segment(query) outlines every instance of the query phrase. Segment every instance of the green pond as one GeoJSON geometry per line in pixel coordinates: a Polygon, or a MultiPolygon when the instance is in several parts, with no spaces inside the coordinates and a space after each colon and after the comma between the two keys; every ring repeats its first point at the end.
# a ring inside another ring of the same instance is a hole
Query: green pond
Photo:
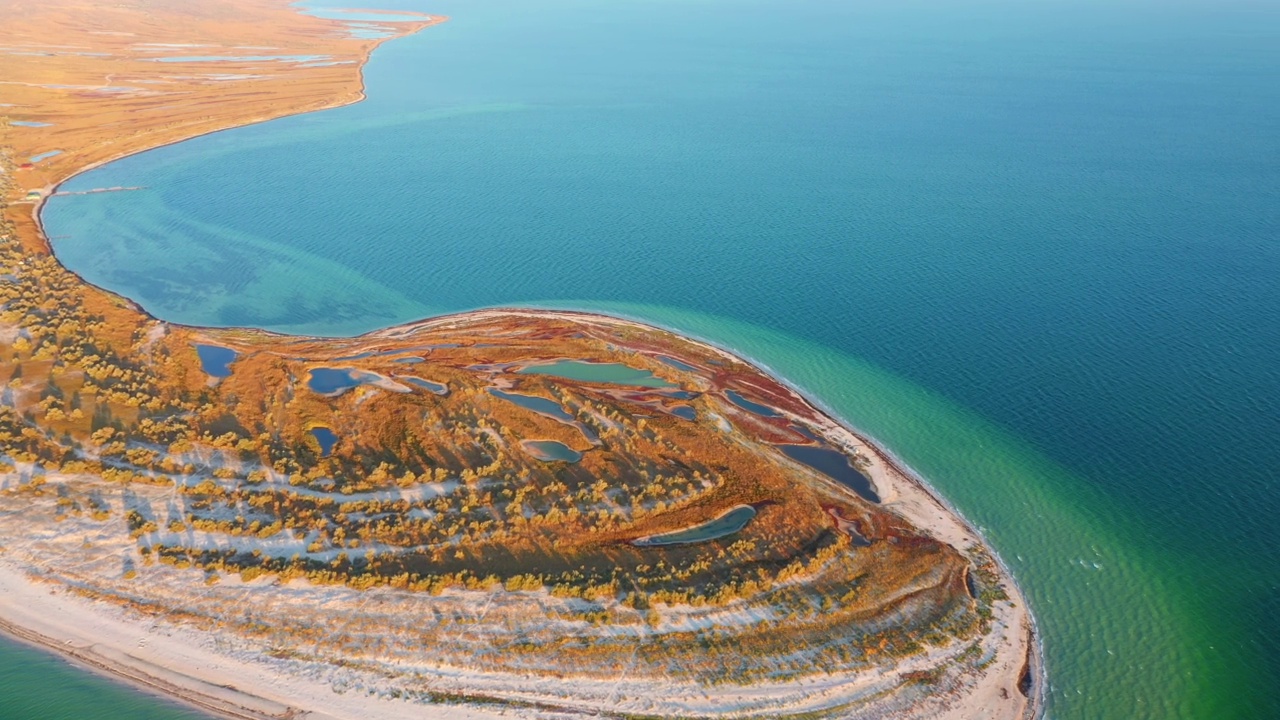
{"type": "Polygon", "coordinates": [[[606,383],[654,388],[675,388],[677,385],[657,377],[648,371],[637,369],[621,363],[599,363],[568,360],[560,360],[554,362],[523,367],[516,372],[520,374],[543,375],[586,382],[606,383]]]}
{"type": "Polygon", "coordinates": [[[752,505],[739,505],[707,521],[688,527],[668,532],[636,539],[631,544],[641,547],[654,547],[704,542],[729,536],[742,530],[758,513],[752,505]]]}

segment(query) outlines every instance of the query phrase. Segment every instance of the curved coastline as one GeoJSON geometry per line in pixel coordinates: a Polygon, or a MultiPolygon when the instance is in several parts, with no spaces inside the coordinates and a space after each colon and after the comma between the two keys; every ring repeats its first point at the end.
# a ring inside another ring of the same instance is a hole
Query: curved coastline
{"type": "MultiPolygon", "coordinates": [[[[932,503],[954,519],[975,538],[997,563],[1023,608],[1027,602],[1010,568],[974,525],[916,470],[876,439],[857,428],[816,397],[761,362],[702,337],[639,318],[582,310],[561,310],[516,307],[492,307],[428,317],[351,336],[330,339],[368,339],[415,328],[498,315],[536,318],[561,318],[585,322],[601,322],[666,333],[742,363],[780,383],[817,411],[829,436],[841,442],[841,448],[852,451],[860,447],[870,450],[880,461],[917,487],[932,503]]],[[[130,664],[129,656],[113,657],[95,652],[94,645],[78,646],[0,617],[0,632],[22,642],[51,650],[88,669],[115,677],[161,697],[173,698],[204,711],[228,718],[258,718],[294,716],[301,708],[284,708],[267,699],[233,688],[223,687],[246,701],[241,704],[217,696],[215,687],[207,683],[207,693],[147,672],[144,661],[132,658],[142,664],[130,664]]],[[[448,20],[438,16],[424,16],[430,20],[407,33],[378,39],[364,51],[357,65],[354,95],[316,107],[231,121],[220,127],[142,147],[133,148],[74,169],[46,185],[42,197],[32,205],[31,217],[38,241],[49,256],[58,259],[43,228],[42,213],[48,198],[67,182],[84,173],[123,158],[207,135],[287,117],[346,106],[365,99],[364,65],[380,44],[448,20]]],[[[199,332],[245,332],[283,338],[307,337],[249,327],[202,327],[170,323],[157,317],[134,300],[91,283],[63,265],[78,281],[129,307],[134,312],[154,322],[199,332]]],[[[1035,678],[1029,698],[1034,717],[1042,717],[1047,676],[1043,661],[1042,637],[1029,610],[1025,613],[1031,631],[1026,654],[1035,678]]],[[[204,683],[200,678],[186,677],[195,684],[204,683]]]]}
{"type": "MultiPolygon", "coordinates": [[[[371,40],[372,45],[363,50],[355,66],[356,70],[354,93],[348,98],[340,98],[319,107],[293,110],[230,122],[223,126],[145,146],[121,151],[117,154],[73,169],[40,188],[43,194],[39,200],[32,204],[32,219],[47,252],[56,258],[57,254],[49,240],[44,229],[42,213],[47,202],[62,186],[79,176],[98,168],[133,156],[207,136],[281,119],[341,108],[359,103],[367,98],[364,72],[365,66],[375,51],[384,43],[412,35],[422,30],[449,21],[447,16],[423,15],[424,20],[419,23],[414,23],[417,27],[407,32],[371,40]]],[[[125,299],[148,317],[158,319],[134,301],[90,282],[60,262],[65,269],[78,277],[80,281],[101,291],[125,299]]]]}

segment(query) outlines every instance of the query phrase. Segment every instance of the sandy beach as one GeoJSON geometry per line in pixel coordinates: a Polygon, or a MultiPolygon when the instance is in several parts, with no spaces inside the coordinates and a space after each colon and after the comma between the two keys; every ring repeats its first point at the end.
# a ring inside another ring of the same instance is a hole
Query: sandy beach
{"type": "Polygon", "coordinates": [[[146,622],[102,603],[90,603],[0,560],[0,631],[12,639],[61,654],[79,667],[123,681],[143,691],[175,699],[213,715],[240,720],[262,720],[268,718],[364,718],[392,720],[411,712],[418,717],[486,720],[504,715],[463,707],[434,708],[387,701],[373,702],[364,697],[337,694],[326,684],[285,676],[267,676],[262,665],[233,658],[207,649],[208,636],[160,622],[146,622]]]}

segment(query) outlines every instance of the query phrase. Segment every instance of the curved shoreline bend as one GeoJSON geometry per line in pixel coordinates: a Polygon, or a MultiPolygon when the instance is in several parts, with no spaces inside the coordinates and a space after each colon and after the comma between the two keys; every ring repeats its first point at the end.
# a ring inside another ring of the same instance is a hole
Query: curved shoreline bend
{"type": "MultiPolygon", "coordinates": [[[[969,523],[893,456],[788,385],[727,350],[643,323],[587,313],[507,309],[437,317],[352,338],[291,337],[250,329],[210,329],[167,324],[59,266],[38,226],[38,205],[51,189],[88,166],[211,131],[359,100],[362,65],[379,41],[344,38],[342,22],[302,15],[282,0],[220,0],[216,7],[258,22],[230,24],[207,3],[195,9],[125,2],[109,12],[86,0],[51,0],[35,8],[0,0],[6,45],[76,47],[75,52],[15,56],[31,86],[4,86],[13,118],[48,125],[3,128],[17,157],[35,157],[56,145],[63,153],[27,167],[5,158],[0,246],[0,368],[7,382],[0,408],[0,632],[65,655],[74,662],[224,717],[440,718],[518,716],[1033,718],[1041,712],[1044,685],[1033,621],[1012,576],[969,523]],[[280,47],[285,52],[353,60],[350,65],[260,67],[235,58],[180,71],[145,58],[178,45],[280,47]],[[521,367],[556,359],[628,365],[672,384],[650,387],[518,373],[521,367]],[[695,525],[745,503],[758,510],[750,523],[725,537],[668,547],[636,547],[633,540],[695,525]],[[781,451],[797,443],[839,457],[874,487],[879,503],[781,451]],[[536,460],[519,448],[532,437],[573,449],[574,462],[536,460]],[[348,369],[349,386],[315,389],[307,380],[322,368],[348,369]],[[204,366],[199,344],[235,352],[229,368],[204,366]],[[136,82],[134,90],[103,93],[103,55],[108,53],[111,83],[136,82]],[[59,91],[38,84],[55,73],[81,90],[59,91]],[[322,425],[337,439],[323,450],[309,431],[322,425]],[[22,202],[35,189],[34,215],[22,202]]],[[[395,27],[411,33],[440,18],[395,27]]]]}

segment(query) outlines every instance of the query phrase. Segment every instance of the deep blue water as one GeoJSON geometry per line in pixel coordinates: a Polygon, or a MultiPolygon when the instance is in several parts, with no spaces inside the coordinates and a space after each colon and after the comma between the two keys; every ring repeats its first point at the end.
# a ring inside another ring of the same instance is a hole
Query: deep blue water
{"type": "Polygon", "coordinates": [[[888,444],[981,525],[1023,582],[1046,635],[1053,718],[1280,717],[1280,670],[1280,292],[1280,9],[1271,2],[1184,0],[1157,2],[799,0],[782,6],[750,0],[619,0],[613,3],[400,0],[379,5],[452,15],[451,22],[381,48],[367,68],[369,100],[359,105],[222,133],[117,162],[70,181],[70,189],[141,184],[147,191],[53,198],[44,215],[58,255],[74,270],[174,321],[344,335],[447,310],[520,303],[602,309],[668,324],[752,354],[888,444]]]}

